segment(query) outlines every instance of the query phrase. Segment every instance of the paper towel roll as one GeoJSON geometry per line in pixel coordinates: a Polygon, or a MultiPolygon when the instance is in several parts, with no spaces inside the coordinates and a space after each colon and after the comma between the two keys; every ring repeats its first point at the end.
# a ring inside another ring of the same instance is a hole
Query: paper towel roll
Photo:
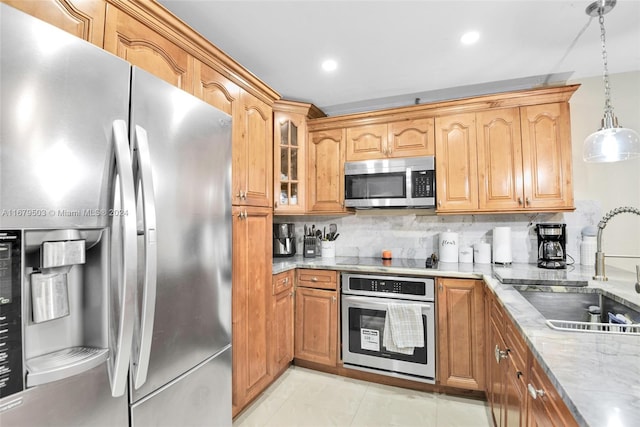
{"type": "Polygon", "coordinates": [[[488,243],[482,242],[474,244],[474,263],[481,264],[491,264],[491,245],[488,243]]]}
{"type": "Polygon", "coordinates": [[[439,261],[447,263],[458,263],[458,233],[448,231],[439,234],[439,261]]]}
{"type": "Polygon", "coordinates": [[[495,227],[493,230],[493,262],[500,264],[512,263],[511,238],[511,227],[495,227]]]}

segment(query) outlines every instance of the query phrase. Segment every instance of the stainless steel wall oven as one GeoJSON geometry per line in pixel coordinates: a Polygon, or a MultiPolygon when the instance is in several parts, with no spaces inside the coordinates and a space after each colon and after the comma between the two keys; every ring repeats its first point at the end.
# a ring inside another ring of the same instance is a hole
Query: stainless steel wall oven
{"type": "Polygon", "coordinates": [[[436,363],[435,338],[435,279],[348,273],[342,273],[342,352],[344,367],[366,371],[428,383],[435,383],[436,363]],[[388,350],[384,344],[385,319],[389,304],[400,304],[417,305],[420,309],[424,331],[424,347],[415,347],[412,355],[388,350]]]}

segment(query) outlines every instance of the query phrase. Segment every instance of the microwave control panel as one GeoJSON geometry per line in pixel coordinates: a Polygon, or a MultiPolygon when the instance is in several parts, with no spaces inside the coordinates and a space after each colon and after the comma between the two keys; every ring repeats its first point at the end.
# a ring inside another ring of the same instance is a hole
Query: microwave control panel
{"type": "Polygon", "coordinates": [[[419,171],[412,171],[411,175],[412,181],[412,198],[421,198],[434,197],[434,170],[421,170],[419,171]]]}
{"type": "Polygon", "coordinates": [[[22,350],[21,281],[21,232],[13,230],[5,231],[0,229],[0,398],[22,391],[24,387],[23,381],[22,350]]]}

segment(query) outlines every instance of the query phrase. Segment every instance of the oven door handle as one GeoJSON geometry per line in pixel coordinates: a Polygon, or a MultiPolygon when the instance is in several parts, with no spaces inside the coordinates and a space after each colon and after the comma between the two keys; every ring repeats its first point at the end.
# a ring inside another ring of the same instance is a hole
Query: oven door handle
{"type": "Polygon", "coordinates": [[[345,305],[347,304],[352,307],[363,308],[371,308],[372,304],[378,304],[386,306],[390,303],[415,304],[420,305],[423,311],[430,311],[434,309],[434,302],[427,301],[404,300],[392,298],[384,298],[364,296],[342,294],[342,304],[345,305]]]}

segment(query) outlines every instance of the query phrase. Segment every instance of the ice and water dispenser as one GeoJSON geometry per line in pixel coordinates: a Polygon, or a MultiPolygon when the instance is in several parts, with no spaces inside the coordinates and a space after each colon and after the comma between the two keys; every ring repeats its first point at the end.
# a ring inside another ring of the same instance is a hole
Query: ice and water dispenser
{"type": "Polygon", "coordinates": [[[2,294],[0,301],[0,320],[9,326],[8,349],[0,349],[0,397],[31,387],[72,376],[97,366],[109,358],[109,310],[115,307],[110,307],[109,234],[105,229],[71,229],[67,230],[0,230],[0,287],[2,294]]]}

